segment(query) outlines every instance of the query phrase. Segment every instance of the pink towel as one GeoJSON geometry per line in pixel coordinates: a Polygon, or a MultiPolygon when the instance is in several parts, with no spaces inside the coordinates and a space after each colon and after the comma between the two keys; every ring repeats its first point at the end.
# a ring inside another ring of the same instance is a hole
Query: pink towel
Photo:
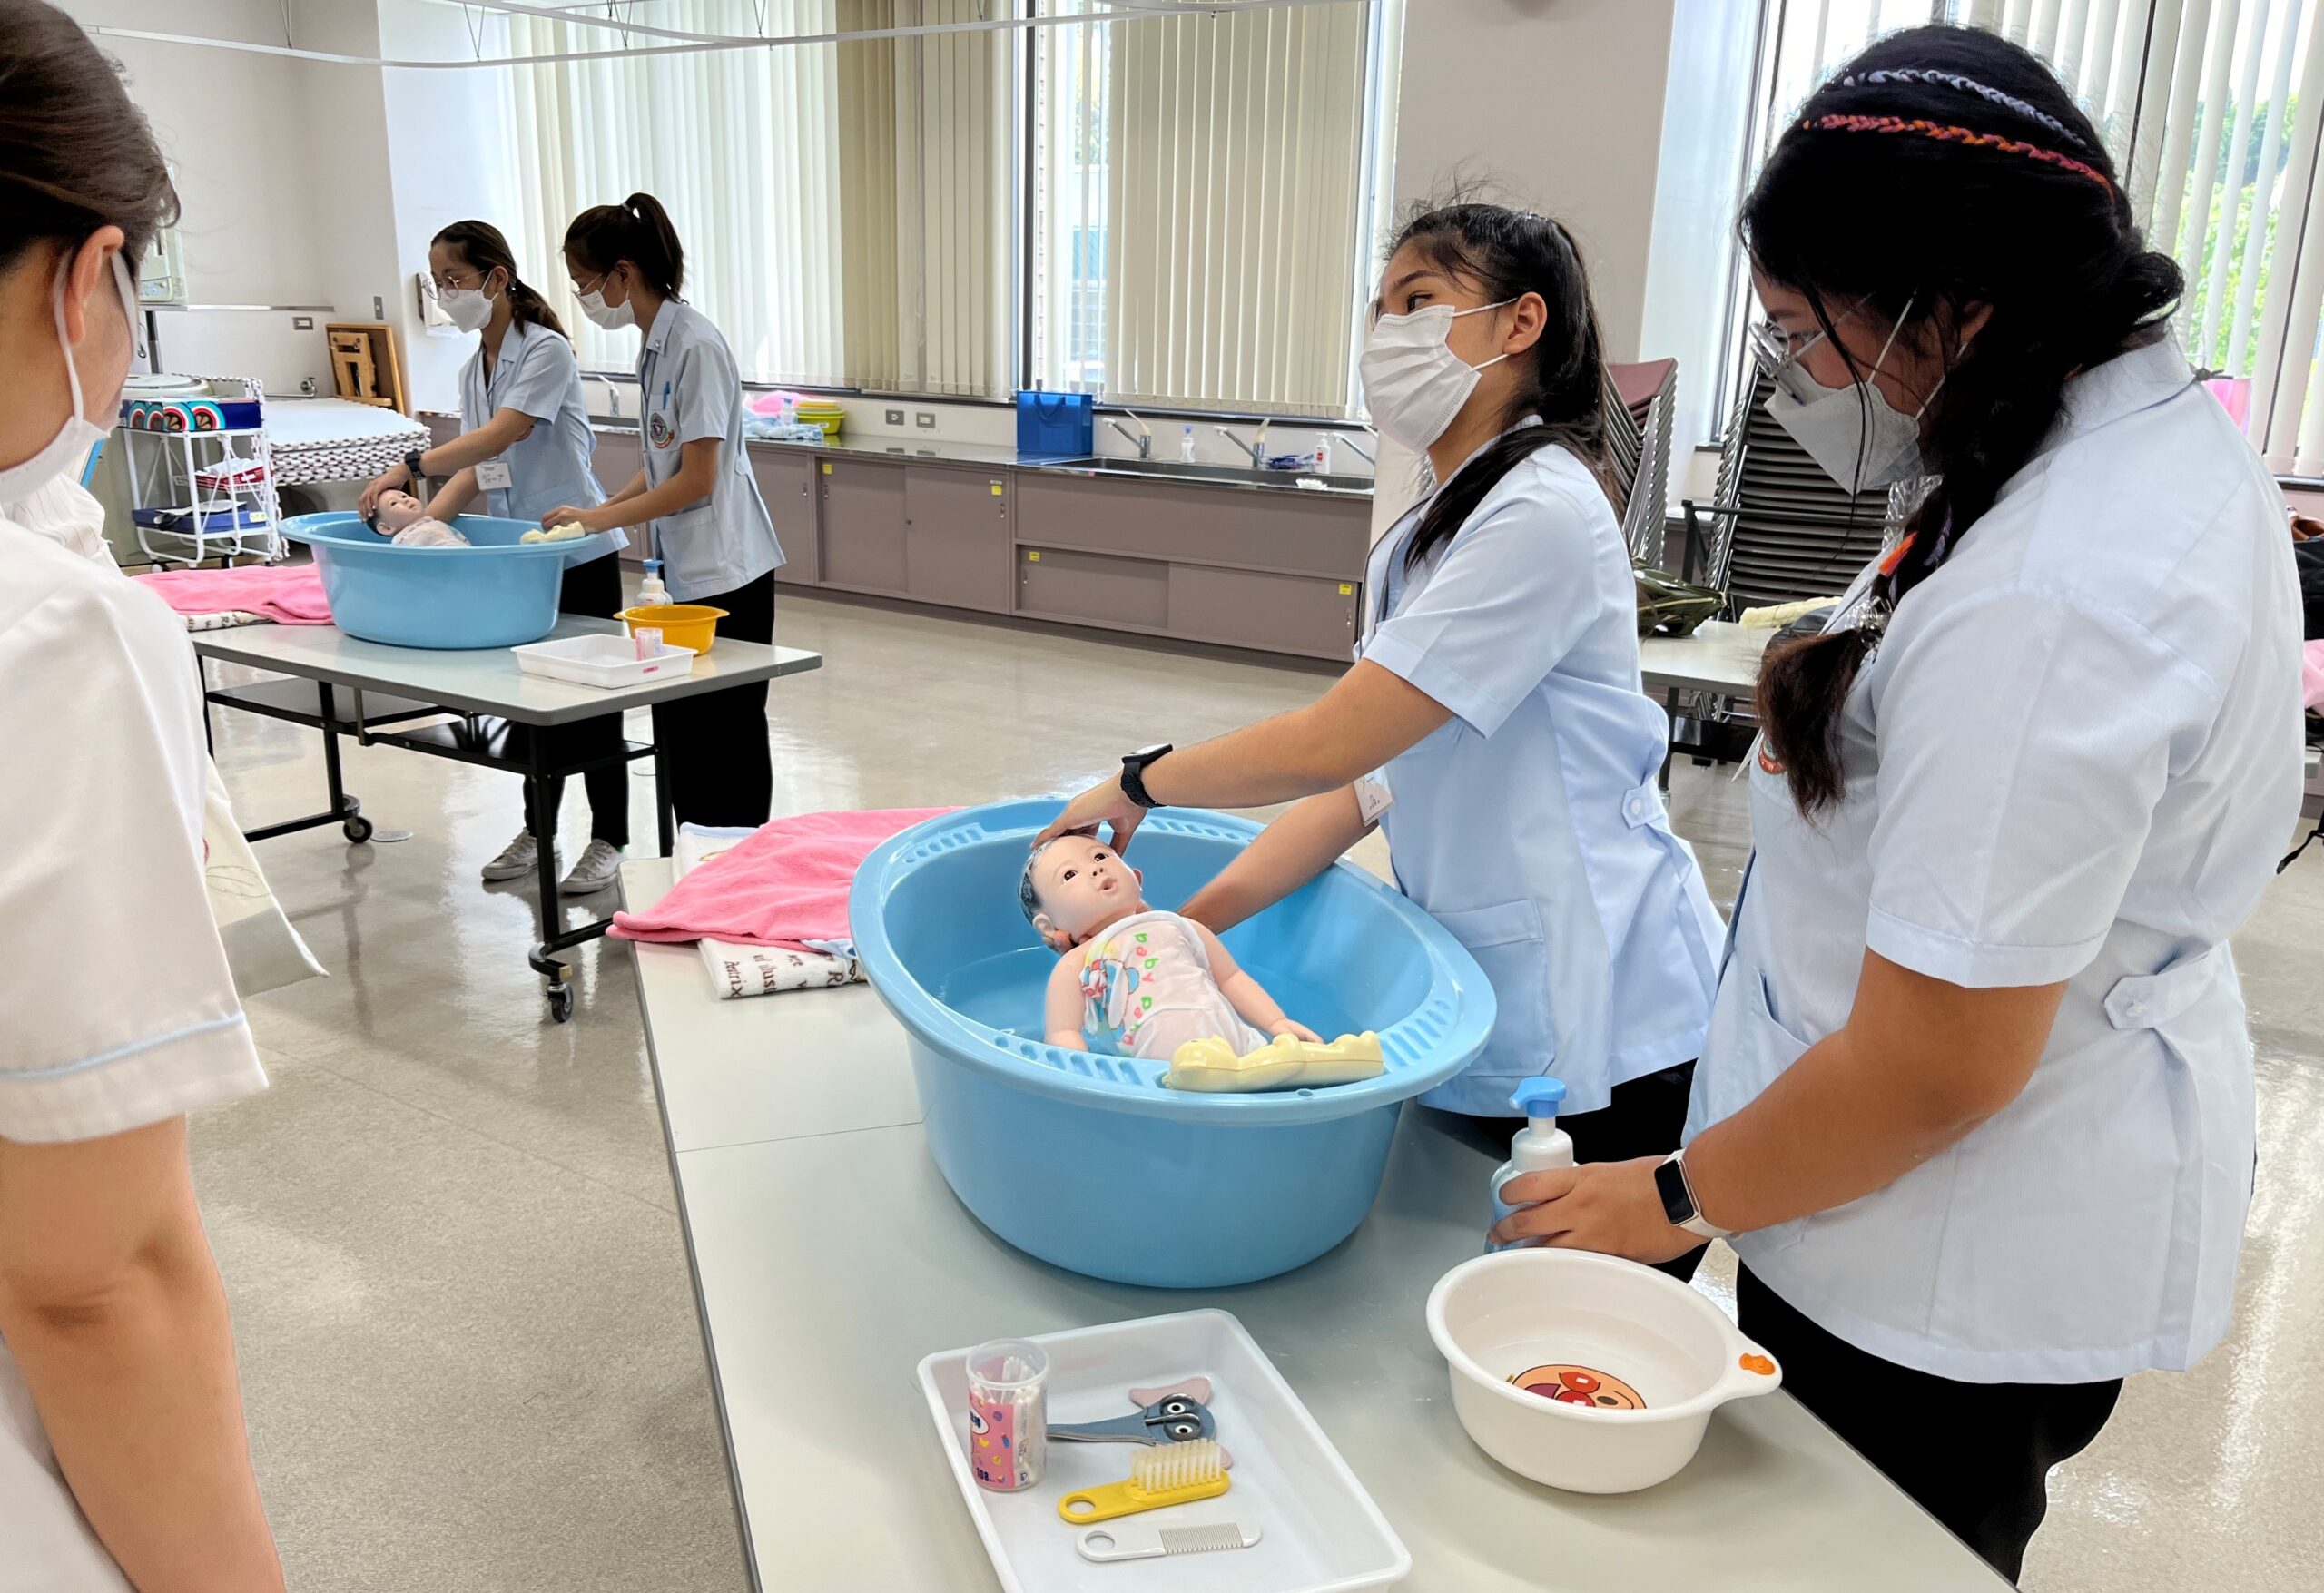
{"type": "Polygon", "coordinates": [[[2324,640],[2313,640],[2304,643],[2302,679],[2304,705],[2311,710],[2324,703],[2324,640]]]}
{"type": "Polygon", "coordinates": [[[134,577],[158,593],[173,610],[188,616],[234,611],[257,613],[283,624],[320,625],[330,624],[331,616],[318,572],[312,565],[281,565],[162,571],[134,577]]]}
{"type": "Polygon", "coordinates": [[[800,948],[808,942],[849,939],[847,902],[854,875],[872,850],[911,826],[954,810],[935,808],[814,813],[773,821],[722,854],[686,874],[662,900],[643,913],[616,912],[610,933],[622,938],[654,942],[682,942],[706,939],[747,945],[800,948]]]}

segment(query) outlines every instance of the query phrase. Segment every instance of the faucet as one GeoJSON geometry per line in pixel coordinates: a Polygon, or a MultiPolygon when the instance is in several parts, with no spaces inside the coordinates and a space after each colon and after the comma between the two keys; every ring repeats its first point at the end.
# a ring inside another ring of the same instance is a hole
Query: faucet
{"type": "Polygon", "coordinates": [[[1249,457],[1254,469],[1266,468],[1266,457],[1265,441],[1271,420],[1263,420],[1259,426],[1255,440],[1247,442],[1238,434],[1224,425],[1216,425],[1213,428],[1249,457]]]}
{"type": "Polygon", "coordinates": [[[1125,410],[1131,419],[1139,425],[1139,432],[1134,435],[1118,420],[1108,418],[1107,424],[1136,447],[1138,458],[1142,461],[1151,458],[1152,434],[1149,428],[1131,412],[1125,410]]]}
{"type": "Polygon", "coordinates": [[[607,390],[609,400],[608,416],[613,418],[623,418],[619,402],[619,388],[610,378],[597,373],[587,373],[587,379],[602,383],[607,390]]]}
{"type": "Polygon", "coordinates": [[[1354,441],[1351,434],[1343,432],[1338,436],[1338,441],[1347,447],[1376,469],[1377,462],[1374,455],[1354,441]]]}

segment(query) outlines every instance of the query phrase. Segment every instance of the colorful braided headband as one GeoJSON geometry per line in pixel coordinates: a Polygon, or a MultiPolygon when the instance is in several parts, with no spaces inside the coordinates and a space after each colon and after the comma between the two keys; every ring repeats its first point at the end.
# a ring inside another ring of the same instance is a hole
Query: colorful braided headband
{"type": "Polygon", "coordinates": [[[1860,74],[1851,74],[1840,79],[1841,85],[1849,87],[1894,83],[1916,83],[1939,84],[1974,95],[2041,125],[2085,152],[2091,149],[2089,142],[2061,121],[2022,99],[1961,74],[1934,69],[1904,67],[1877,69],[1860,74]]]}
{"type": "Polygon", "coordinates": [[[1803,129],[1914,134],[1940,141],[1994,149],[2022,155],[2086,177],[2112,194],[2114,186],[2102,172],[2083,162],[2045,148],[1995,134],[1982,133],[1962,126],[1892,116],[1834,113],[1803,120],[1803,129]]]}

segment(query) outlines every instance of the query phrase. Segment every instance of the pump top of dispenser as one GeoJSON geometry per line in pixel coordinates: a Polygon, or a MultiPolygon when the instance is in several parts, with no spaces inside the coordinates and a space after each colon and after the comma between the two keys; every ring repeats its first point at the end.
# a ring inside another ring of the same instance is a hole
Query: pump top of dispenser
{"type": "Polygon", "coordinates": [[[1530,1118],[1555,1118],[1566,1094],[1566,1087],[1562,1080],[1543,1076],[1533,1076],[1520,1081],[1511,1098],[1512,1106],[1530,1118]]]}

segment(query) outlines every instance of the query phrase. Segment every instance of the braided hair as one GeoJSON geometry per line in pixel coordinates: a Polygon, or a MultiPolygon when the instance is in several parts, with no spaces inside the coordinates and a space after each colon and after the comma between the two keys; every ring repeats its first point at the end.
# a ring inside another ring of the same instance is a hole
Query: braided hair
{"type": "MultiPolygon", "coordinates": [[[[1922,455],[1936,480],[1876,578],[1869,624],[1770,649],[1758,683],[1758,715],[1802,811],[1828,810],[1844,790],[1837,732],[1846,695],[1888,613],[1940,568],[2062,418],[2068,379],[2151,338],[2183,286],[2174,261],[2145,247],[2112,163],[2093,126],[2047,67],[2024,48],[1980,30],[1933,25],[1890,34],[1867,48],[1812,95],[1773,151],[1743,206],[1738,231],[1759,272],[1807,299],[1826,332],[1856,303],[1867,324],[1901,323],[1900,341],[1944,355],[1946,375],[1923,416],[1922,455]],[[1988,314],[1974,336],[1960,339],[1957,329],[1981,309],[1988,314]]],[[[1869,377],[1835,335],[1830,339],[1859,382],[1869,377]]]]}

